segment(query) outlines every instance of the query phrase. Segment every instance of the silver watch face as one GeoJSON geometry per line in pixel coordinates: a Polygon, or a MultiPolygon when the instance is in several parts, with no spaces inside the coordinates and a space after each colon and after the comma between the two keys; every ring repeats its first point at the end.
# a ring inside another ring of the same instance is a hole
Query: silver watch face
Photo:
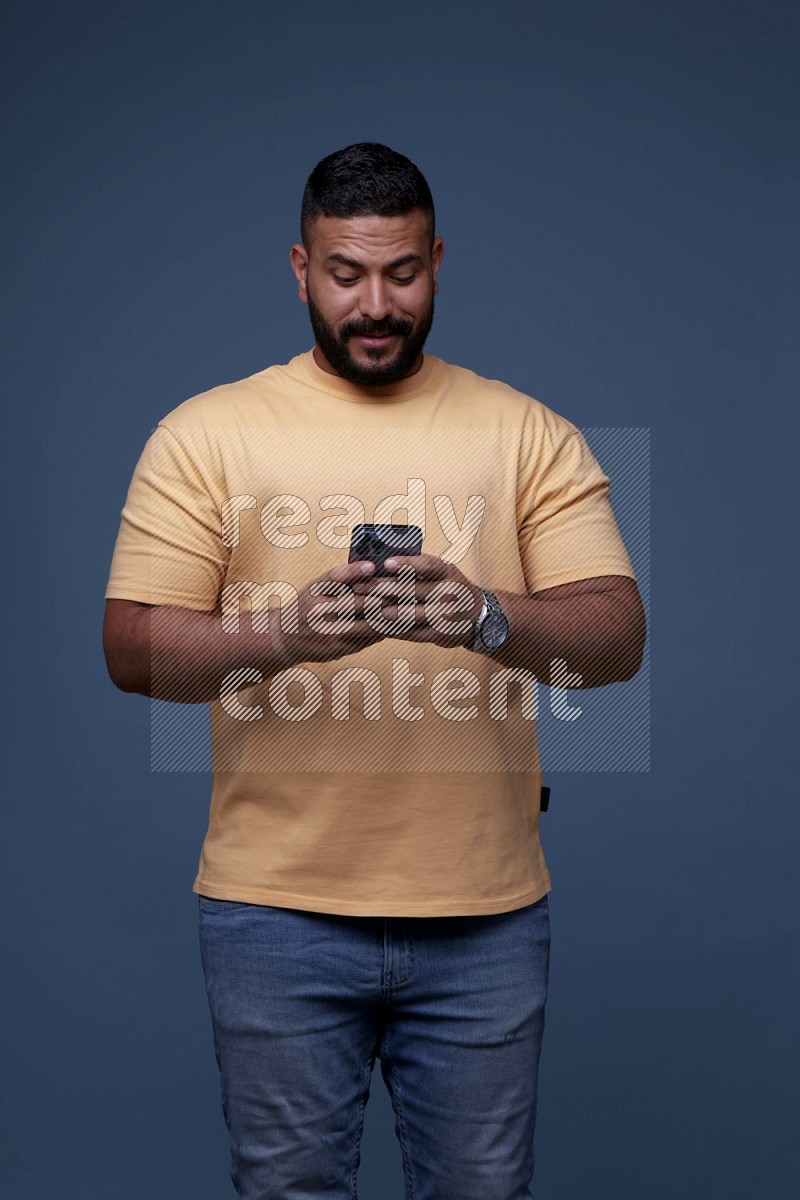
{"type": "Polygon", "coordinates": [[[501,611],[490,611],[480,627],[480,638],[487,650],[492,651],[499,649],[505,641],[508,631],[508,620],[501,611]]]}

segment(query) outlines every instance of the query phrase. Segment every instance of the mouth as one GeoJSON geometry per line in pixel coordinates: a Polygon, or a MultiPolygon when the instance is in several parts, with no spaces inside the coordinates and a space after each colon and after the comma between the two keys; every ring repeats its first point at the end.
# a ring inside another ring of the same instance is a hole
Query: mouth
{"type": "Polygon", "coordinates": [[[366,348],[378,348],[387,346],[395,340],[398,335],[394,334],[389,334],[385,335],[369,335],[371,336],[358,335],[356,339],[360,344],[366,348]]]}

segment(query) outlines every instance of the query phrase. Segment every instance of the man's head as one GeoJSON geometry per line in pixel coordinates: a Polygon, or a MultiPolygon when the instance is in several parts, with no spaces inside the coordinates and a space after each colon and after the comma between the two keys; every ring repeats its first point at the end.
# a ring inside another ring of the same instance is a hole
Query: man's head
{"type": "Polygon", "coordinates": [[[422,363],[421,352],[433,320],[433,298],[438,288],[436,278],[443,251],[442,239],[434,236],[435,213],[430,190],[418,168],[405,157],[378,143],[359,143],[329,155],[316,166],[305,187],[301,211],[301,244],[293,244],[290,256],[301,299],[307,303],[317,346],[314,354],[321,367],[360,385],[388,384],[414,373],[422,363]]]}

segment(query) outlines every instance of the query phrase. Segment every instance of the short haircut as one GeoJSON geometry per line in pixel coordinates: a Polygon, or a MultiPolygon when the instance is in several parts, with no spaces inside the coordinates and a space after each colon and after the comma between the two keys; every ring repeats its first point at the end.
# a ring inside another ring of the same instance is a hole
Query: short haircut
{"type": "Polygon", "coordinates": [[[431,191],[422,173],[408,158],[380,143],[365,142],[351,145],[322,159],[310,174],[304,190],[301,208],[301,236],[303,244],[308,251],[311,225],[321,215],[344,218],[373,215],[389,217],[405,215],[418,209],[429,217],[431,245],[434,237],[435,213],[431,191]]]}

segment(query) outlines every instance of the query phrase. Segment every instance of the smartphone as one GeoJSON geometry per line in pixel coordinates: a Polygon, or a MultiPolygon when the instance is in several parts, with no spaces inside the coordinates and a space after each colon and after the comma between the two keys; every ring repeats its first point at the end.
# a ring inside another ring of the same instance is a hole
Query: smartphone
{"type": "Polygon", "coordinates": [[[384,561],[394,555],[415,556],[420,555],[423,539],[422,530],[415,525],[375,524],[358,524],[353,528],[348,562],[352,562],[364,560],[373,562],[376,567],[375,576],[388,576],[388,572],[384,569],[384,561]]]}

